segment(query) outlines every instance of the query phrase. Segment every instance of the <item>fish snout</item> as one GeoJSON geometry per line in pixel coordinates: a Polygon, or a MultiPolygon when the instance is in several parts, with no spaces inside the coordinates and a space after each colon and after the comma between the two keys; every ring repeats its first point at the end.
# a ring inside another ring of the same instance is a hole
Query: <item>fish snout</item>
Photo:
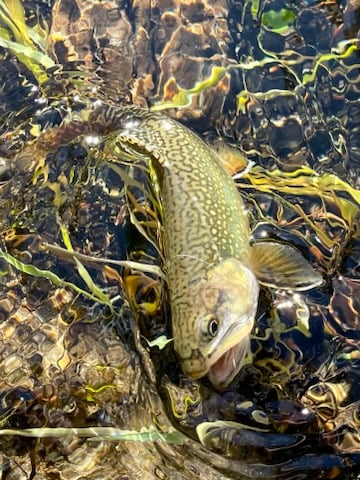
{"type": "Polygon", "coordinates": [[[208,372],[209,368],[205,359],[198,350],[193,351],[193,355],[185,359],[181,359],[181,364],[183,372],[187,377],[194,379],[198,379],[205,376],[208,372]]]}

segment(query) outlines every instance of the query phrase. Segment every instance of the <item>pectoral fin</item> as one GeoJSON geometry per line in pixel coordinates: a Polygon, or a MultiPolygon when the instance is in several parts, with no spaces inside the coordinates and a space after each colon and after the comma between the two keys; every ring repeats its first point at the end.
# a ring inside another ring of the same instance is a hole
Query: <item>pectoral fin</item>
{"type": "Polygon", "coordinates": [[[322,276],[312,268],[310,264],[305,260],[299,252],[290,246],[273,242],[259,242],[252,245],[252,265],[257,278],[260,284],[274,288],[301,290],[305,290],[310,289],[319,285],[323,282],[322,276]]]}

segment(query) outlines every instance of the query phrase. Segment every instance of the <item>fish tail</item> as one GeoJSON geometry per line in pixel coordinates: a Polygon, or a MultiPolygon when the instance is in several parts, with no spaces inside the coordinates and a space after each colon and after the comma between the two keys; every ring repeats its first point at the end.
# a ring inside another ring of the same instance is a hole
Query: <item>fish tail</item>
{"type": "Polygon", "coordinates": [[[134,126],[138,126],[143,122],[144,116],[144,109],[133,105],[118,107],[106,104],[102,104],[90,111],[87,120],[90,129],[100,135],[105,135],[117,130],[120,130],[131,121],[134,126]]]}

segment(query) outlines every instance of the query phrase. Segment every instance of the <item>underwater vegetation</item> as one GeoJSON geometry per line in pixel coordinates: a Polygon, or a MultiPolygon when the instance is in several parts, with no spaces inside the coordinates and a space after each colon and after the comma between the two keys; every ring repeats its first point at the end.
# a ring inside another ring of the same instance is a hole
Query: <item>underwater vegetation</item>
{"type": "Polygon", "coordinates": [[[166,12],[161,5],[74,2],[71,11],[59,0],[43,18],[40,8],[12,0],[0,3],[1,88],[0,153],[1,242],[0,271],[1,472],[11,478],[109,478],[115,475],[131,478],[294,478],[355,478],[359,462],[358,374],[359,370],[359,169],[358,138],[359,120],[358,35],[351,22],[351,9],[331,2],[232,2],[228,5],[200,2],[171,2],[166,12]],[[207,380],[191,380],[182,374],[171,338],[169,296],[163,267],[163,208],[147,156],[114,149],[114,136],[86,132],[83,112],[95,110],[100,102],[117,106],[126,101],[159,110],[187,124],[221,156],[246,205],[253,238],[280,242],[297,248],[325,279],[325,283],[305,293],[262,288],[251,341],[251,355],[236,379],[222,393],[215,390],[207,380]]]}

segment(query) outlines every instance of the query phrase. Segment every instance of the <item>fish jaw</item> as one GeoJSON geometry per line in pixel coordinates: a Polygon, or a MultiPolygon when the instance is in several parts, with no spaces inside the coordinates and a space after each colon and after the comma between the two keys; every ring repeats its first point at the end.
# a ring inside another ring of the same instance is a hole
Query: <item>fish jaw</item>
{"type": "Polygon", "coordinates": [[[216,389],[220,390],[228,386],[240,370],[243,365],[250,342],[250,336],[254,323],[257,306],[257,301],[253,308],[236,321],[224,334],[222,338],[219,338],[218,345],[213,347],[213,351],[208,353],[207,366],[209,380],[216,389]]]}
{"type": "Polygon", "coordinates": [[[180,360],[184,374],[193,379],[197,379],[209,374],[209,379],[217,390],[226,387],[242,367],[254,322],[258,301],[259,287],[255,276],[249,267],[238,260],[230,258],[223,260],[209,270],[193,291],[191,308],[187,310],[186,327],[174,331],[174,346],[180,360]],[[216,331],[208,331],[215,318],[216,322],[216,331]]]}
{"type": "Polygon", "coordinates": [[[194,379],[199,379],[207,375],[212,385],[218,390],[226,388],[235,377],[242,367],[250,344],[250,336],[254,323],[257,303],[255,302],[255,308],[241,318],[237,318],[233,326],[230,327],[220,339],[207,350],[196,349],[192,350],[191,357],[181,362],[183,373],[190,378],[194,379]]]}
{"type": "Polygon", "coordinates": [[[209,370],[208,375],[209,380],[216,389],[221,390],[231,383],[231,382],[242,368],[247,351],[250,345],[250,337],[246,337],[234,346],[230,348],[216,361],[212,365],[209,370]]]}

